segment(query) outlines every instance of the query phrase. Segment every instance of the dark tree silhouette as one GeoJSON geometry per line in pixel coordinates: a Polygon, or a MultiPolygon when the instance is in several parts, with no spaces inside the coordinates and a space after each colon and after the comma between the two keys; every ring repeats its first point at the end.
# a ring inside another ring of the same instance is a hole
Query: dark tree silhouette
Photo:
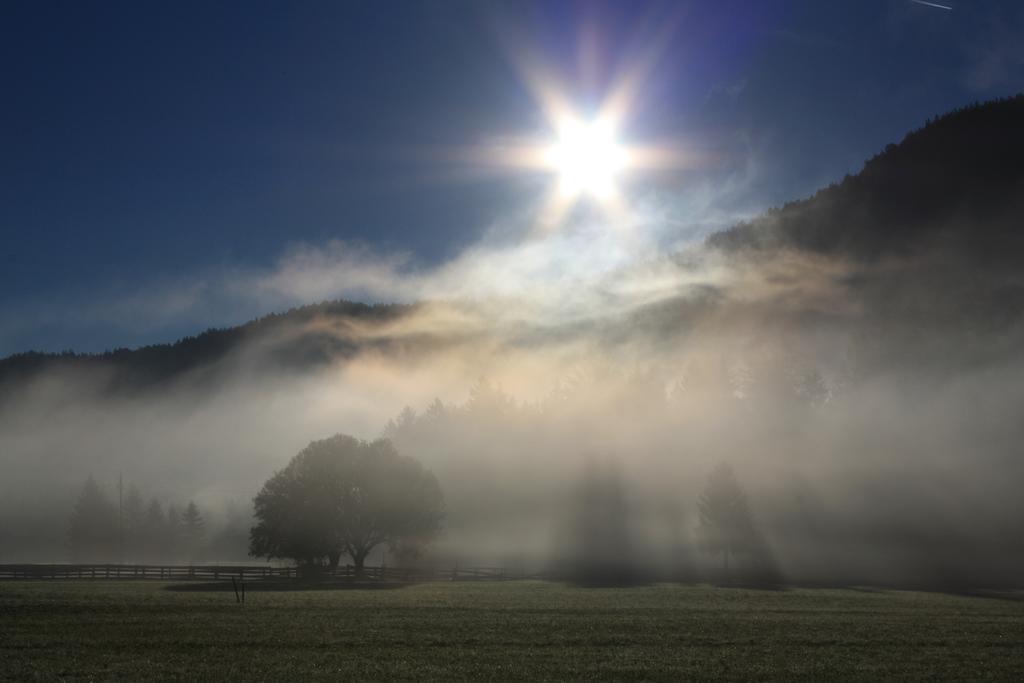
{"type": "Polygon", "coordinates": [[[443,499],[437,479],[414,459],[399,455],[389,440],[366,442],[341,434],[328,439],[313,442],[291,460],[288,466],[269,479],[254,500],[257,523],[250,532],[250,554],[255,557],[289,558],[308,568],[336,566],[343,554],[350,555],[358,573],[362,571],[367,555],[379,544],[425,543],[438,533],[444,512],[443,499]]]}
{"type": "Polygon", "coordinates": [[[99,487],[91,475],[84,485],[73,511],[69,532],[69,541],[73,558],[80,561],[94,561],[111,560],[116,554],[118,539],[118,512],[116,506],[99,487]]]}
{"type": "Polygon", "coordinates": [[[146,510],[142,497],[136,485],[130,485],[124,493],[122,514],[123,520],[123,541],[126,560],[137,560],[144,547],[146,510]]]}
{"type": "Polygon", "coordinates": [[[182,545],[183,537],[183,532],[181,514],[175,504],[172,503],[167,506],[166,521],[162,541],[164,554],[171,559],[178,561],[182,545]]]}
{"type": "Polygon", "coordinates": [[[152,498],[147,508],[143,524],[140,541],[144,556],[147,560],[151,561],[161,556],[165,549],[164,544],[167,523],[163,508],[159,500],[152,498]]]}
{"type": "Polygon", "coordinates": [[[218,554],[224,557],[244,557],[248,554],[249,542],[249,533],[253,522],[251,509],[248,504],[240,506],[236,501],[228,499],[226,503],[223,518],[223,522],[215,533],[208,533],[209,540],[207,547],[216,550],[218,554]]]}
{"type": "Polygon", "coordinates": [[[630,509],[627,499],[625,482],[618,467],[610,463],[601,464],[589,461],[572,503],[570,537],[567,544],[569,555],[566,570],[569,579],[584,585],[626,585],[638,582],[640,576],[633,556],[634,546],[630,525],[630,509]]]}
{"type": "Polygon", "coordinates": [[[767,251],[784,247],[828,255],[844,254],[858,259],[874,259],[884,254],[902,254],[938,237],[962,258],[981,257],[986,262],[1016,265],[1024,248],[1024,235],[1013,229],[1024,202],[1019,189],[1024,177],[1024,167],[1018,162],[1024,150],[1024,128],[1019,124],[1024,113],[1024,93],[1012,97],[959,109],[928,123],[867,161],[860,172],[817,192],[812,198],[788,203],[748,222],[709,236],[708,244],[727,251],[767,251]],[[961,229],[950,232],[949,218],[956,217],[961,229]]]}
{"type": "Polygon", "coordinates": [[[493,383],[485,377],[480,377],[470,389],[469,398],[464,407],[465,411],[471,415],[481,417],[499,417],[516,410],[517,406],[515,400],[501,389],[501,387],[493,383]]]}
{"type": "Polygon", "coordinates": [[[198,508],[194,502],[190,501],[181,516],[181,528],[184,544],[190,557],[194,557],[199,550],[205,537],[205,522],[198,508]]]}
{"type": "MultiPolygon", "coordinates": [[[[369,305],[340,300],[294,308],[284,313],[268,315],[237,327],[222,329],[210,329],[198,335],[183,338],[172,344],[158,344],[133,349],[119,348],[96,354],[26,352],[0,359],[0,397],[6,389],[40,374],[58,369],[81,369],[97,368],[112,371],[112,376],[104,389],[110,393],[125,392],[129,393],[161,386],[162,382],[198,367],[213,365],[253,339],[266,335],[276,335],[297,325],[304,327],[308,321],[328,317],[357,321],[385,321],[397,319],[414,311],[416,305],[384,304],[369,305]]],[[[351,354],[356,341],[333,334],[324,334],[311,328],[310,332],[290,337],[292,343],[278,349],[266,359],[266,364],[280,367],[310,370],[351,354]]]]}
{"type": "Polygon", "coordinates": [[[740,553],[749,553],[754,551],[756,546],[754,526],[745,495],[732,469],[728,464],[722,463],[712,471],[705,488],[698,500],[699,522],[698,530],[702,547],[708,552],[722,555],[724,571],[729,572],[730,556],[740,553]]]}

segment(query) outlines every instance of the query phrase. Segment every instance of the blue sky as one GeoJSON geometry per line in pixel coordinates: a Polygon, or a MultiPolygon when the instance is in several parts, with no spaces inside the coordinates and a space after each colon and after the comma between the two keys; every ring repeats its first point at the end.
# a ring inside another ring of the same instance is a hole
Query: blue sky
{"type": "Polygon", "coordinates": [[[497,173],[462,162],[446,152],[507,138],[547,134],[547,122],[516,64],[515,54],[533,54],[559,81],[582,113],[599,105],[618,68],[635,61],[667,26],[673,28],[622,126],[627,140],[676,140],[716,159],[704,167],[629,180],[629,192],[657,200],[684,242],[736,217],[806,194],[859,168],[865,159],[925,120],[958,105],[1024,91],[1024,7],[1019,2],[948,1],[951,11],[905,0],[863,0],[843,2],[504,3],[436,2],[209,3],[7,2],[0,9],[0,88],[0,355],[34,348],[91,350],[164,341],[214,325],[232,324],[301,300],[251,297],[238,306],[221,289],[236,274],[271,273],[297,252],[354,243],[376,255],[401,254],[406,267],[437,268],[467,250],[529,206],[548,179],[536,171],[497,173]],[[187,296],[141,296],[132,309],[124,298],[181,287],[201,281],[187,296]],[[692,199],[695,186],[715,194],[714,207],[692,199]],[[136,322],[130,310],[153,308],[136,322]]]}

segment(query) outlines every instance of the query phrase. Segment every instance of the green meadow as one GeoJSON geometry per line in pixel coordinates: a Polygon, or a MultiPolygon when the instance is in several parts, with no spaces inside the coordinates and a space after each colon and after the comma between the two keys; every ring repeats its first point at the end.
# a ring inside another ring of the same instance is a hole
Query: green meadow
{"type": "Polygon", "coordinates": [[[250,584],[245,604],[237,604],[231,585],[118,581],[11,581],[0,583],[0,677],[7,679],[290,679],[355,677],[460,679],[671,678],[972,678],[1019,679],[1024,673],[1024,603],[1016,593],[971,596],[865,589],[806,589],[766,590],[666,584],[627,588],[581,588],[546,582],[438,582],[387,588],[261,590],[250,584]]]}

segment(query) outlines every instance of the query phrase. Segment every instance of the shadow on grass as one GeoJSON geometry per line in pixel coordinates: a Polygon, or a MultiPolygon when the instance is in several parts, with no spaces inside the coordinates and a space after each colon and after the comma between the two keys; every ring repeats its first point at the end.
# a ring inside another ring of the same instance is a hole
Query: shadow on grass
{"type": "MultiPolygon", "coordinates": [[[[244,583],[245,593],[268,592],[320,591],[329,590],[388,590],[402,588],[410,584],[402,582],[344,581],[312,580],[304,580],[299,579],[280,581],[268,580],[248,581],[244,583]]],[[[197,583],[192,582],[167,585],[164,590],[175,592],[227,592],[231,593],[235,590],[232,581],[224,581],[197,583]]]]}
{"type": "Polygon", "coordinates": [[[717,588],[726,588],[763,591],[776,592],[783,592],[791,590],[792,587],[778,583],[755,581],[720,581],[709,584],[717,588]]]}
{"type": "Polygon", "coordinates": [[[717,588],[726,588],[778,592],[790,590],[793,586],[786,579],[782,572],[777,569],[773,562],[766,562],[761,565],[738,570],[721,570],[704,572],[696,577],[704,582],[717,588]]]}
{"type": "Polygon", "coordinates": [[[850,581],[829,581],[817,580],[791,583],[791,588],[818,589],[836,589],[870,594],[897,591],[907,591],[940,594],[954,596],[991,599],[1018,602],[1024,602],[1024,590],[1011,588],[996,588],[974,587],[957,582],[929,580],[881,582],[872,584],[850,581]]]}
{"type": "Polygon", "coordinates": [[[1024,602],[1024,591],[1018,590],[975,589],[969,589],[967,590],[945,591],[949,594],[954,595],[959,595],[967,597],[983,598],[1006,601],[1017,602],[1024,602]]]}

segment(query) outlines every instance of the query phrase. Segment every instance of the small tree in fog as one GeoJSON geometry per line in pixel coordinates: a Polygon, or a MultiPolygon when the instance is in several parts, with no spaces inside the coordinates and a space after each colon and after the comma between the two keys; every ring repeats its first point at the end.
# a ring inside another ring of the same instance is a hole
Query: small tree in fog
{"type": "Polygon", "coordinates": [[[329,439],[313,442],[291,460],[288,466],[269,479],[254,500],[256,523],[250,534],[250,554],[255,557],[290,558],[307,567],[336,567],[342,554],[350,555],[358,573],[362,571],[367,554],[378,545],[420,544],[430,540],[438,533],[444,510],[442,494],[436,478],[416,460],[399,455],[389,440],[364,442],[345,435],[337,435],[329,439]]]}
{"type": "Polygon", "coordinates": [[[124,547],[127,552],[126,559],[137,560],[144,544],[145,513],[146,514],[143,498],[135,484],[129,486],[124,495],[123,504],[123,523],[124,547]]]}
{"type": "Polygon", "coordinates": [[[85,483],[73,510],[68,537],[73,558],[80,561],[109,561],[116,555],[118,539],[118,509],[90,476],[85,483]]]}
{"type": "Polygon", "coordinates": [[[143,550],[143,554],[147,561],[152,561],[161,556],[164,551],[164,538],[166,531],[166,519],[162,505],[158,499],[152,498],[146,510],[145,516],[142,527],[140,544],[143,550]]]}
{"type": "Polygon", "coordinates": [[[241,558],[247,556],[249,547],[249,533],[252,523],[252,512],[248,505],[243,506],[230,499],[225,504],[222,522],[215,533],[208,535],[208,547],[215,548],[218,555],[224,558],[241,558]]]}
{"type": "Polygon", "coordinates": [[[171,503],[167,506],[166,519],[162,541],[163,545],[163,551],[167,557],[173,560],[179,560],[183,537],[183,527],[181,518],[181,514],[175,504],[171,503]]]}
{"type": "Polygon", "coordinates": [[[630,527],[631,511],[627,496],[626,483],[618,467],[611,463],[589,461],[580,482],[571,498],[569,537],[566,544],[567,562],[564,568],[567,578],[579,583],[594,585],[626,585],[640,581],[634,550],[633,535],[630,527]]]}
{"type": "Polygon", "coordinates": [[[191,500],[181,515],[181,530],[184,544],[190,556],[195,556],[203,542],[205,535],[205,522],[198,508],[194,502],[191,500]]]}
{"type": "Polygon", "coordinates": [[[702,547],[708,552],[722,555],[724,570],[729,571],[730,556],[742,552],[749,552],[754,549],[755,531],[745,494],[740,486],[732,469],[728,464],[722,463],[713,470],[703,491],[698,499],[699,525],[698,531],[702,547]]]}

